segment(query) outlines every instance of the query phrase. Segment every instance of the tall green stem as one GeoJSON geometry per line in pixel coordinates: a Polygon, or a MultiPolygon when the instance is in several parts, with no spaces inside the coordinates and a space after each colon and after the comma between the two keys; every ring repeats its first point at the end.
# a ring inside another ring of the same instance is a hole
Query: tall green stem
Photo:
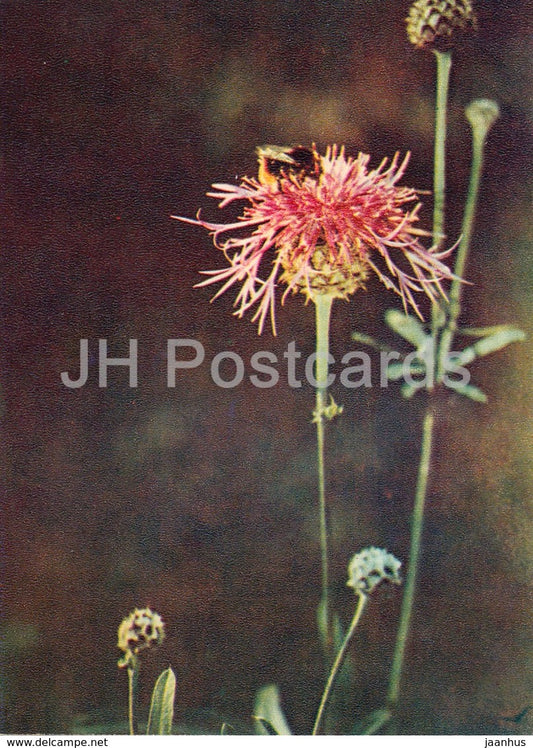
{"type": "MultiPolygon", "coordinates": [[[[387,694],[387,703],[392,712],[399,698],[401,680],[413,609],[423,527],[424,511],[430,466],[433,436],[434,416],[430,403],[425,412],[422,431],[422,442],[414,505],[411,523],[411,540],[406,579],[399,624],[387,694]]],[[[447,123],[447,106],[451,65],[451,53],[435,51],[437,67],[436,86],[436,102],[434,148],[434,190],[433,231],[434,243],[437,248],[443,243],[445,229],[446,149],[447,123]]],[[[432,309],[432,329],[433,349],[431,359],[428,363],[428,379],[427,388],[431,394],[436,380],[439,345],[439,333],[445,323],[445,316],[440,305],[435,302],[432,309]]]]}
{"type": "Polygon", "coordinates": [[[421,451],[411,529],[411,539],[408,568],[406,578],[399,625],[387,695],[387,704],[392,710],[395,706],[399,697],[401,678],[412,614],[415,594],[418,564],[420,553],[423,525],[424,509],[430,468],[433,436],[434,416],[431,407],[427,408],[424,419],[423,426],[421,451]]]}
{"type": "Polygon", "coordinates": [[[344,661],[348,647],[359,622],[368,598],[364,593],[360,592],[358,596],[358,604],[352,621],[339,651],[336,657],[328,678],[317,713],[313,729],[312,735],[317,735],[320,729],[327,704],[336,678],[344,661]]]}
{"type": "Polygon", "coordinates": [[[137,722],[135,714],[135,705],[137,689],[139,666],[137,658],[134,656],[127,669],[128,677],[128,711],[129,733],[130,735],[134,735],[137,731],[137,722]]]}
{"type": "Polygon", "coordinates": [[[327,406],[327,389],[329,349],[329,326],[333,297],[328,295],[318,295],[314,298],[316,319],[316,404],[314,418],[317,428],[317,454],[320,534],[322,580],[322,594],[320,610],[321,633],[325,640],[325,646],[327,653],[331,648],[331,636],[329,594],[328,548],[327,511],[326,506],[324,437],[325,433],[324,412],[327,406]]]}
{"type": "Polygon", "coordinates": [[[435,245],[439,248],[444,239],[445,223],[445,192],[446,180],[445,153],[447,122],[447,107],[451,61],[451,53],[435,51],[437,66],[436,99],[435,126],[434,153],[434,175],[433,188],[434,192],[433,217],[433,234],[435,245]]]}
{"type": "MultiPolygon", "coordinates": [[[[424,511],[430,466],[433,436],[434,415],[430,403],[425,412],[422,433],[422,442],[411,528],[411,539],[407,574],[387,696],[388,707],[393,710],[399,698],[401,680],[413,609],[423,527],[424,511]]],[[[451,53],[435,51],[437,71],[436,80],[436,98],[434,152],[434,179],[433,238],[437,250],[444,240],[445,226],[446,158],[447,108],[451,63],[451,53]]],[[[432,328],[433,350],[431,359],[428,363],[428,378],[427,389],[432,392],[436,379],[439,345],[439,333],[445,322],[445,316],[440,305],[435,302],[432,309],[432,328]]]]}
{"type": "MultiPolygon", "coordinates": [[[[436,252],[440,249],[445,237],[446,150],[447,124],[447,108],[450,74],[452,60],[450,52],[442,52],[435,50],[436,64],[435,132],[434,137],[433,211],[433,241],[436,252]]],[[[432,321],[431,325],[433,341],[432,360],[432,366],[427,370],[428,382],[428,388],[432,389],[438,376],[436,363],[438,362],[438,335],[445,322],[445,314],[441,305],[436,302],[432,306],[432,321]]]]}

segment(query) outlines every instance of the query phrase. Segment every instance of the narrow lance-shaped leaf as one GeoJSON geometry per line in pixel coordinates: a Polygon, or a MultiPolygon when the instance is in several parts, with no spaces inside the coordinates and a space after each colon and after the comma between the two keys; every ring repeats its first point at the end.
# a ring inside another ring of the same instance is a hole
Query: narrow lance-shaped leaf
{"type": "MultiPolygon", "coordinates": [[[[426,374],[427,370],[425,363],[422,359],[415,359],[409,363],[405,361],[388,363],[387,372],[387,378],[391,381],[396,381],[406,376],[407,373],[411,378],[422,377],[426,374]]],[[[423,385],[426,382],[422,382],[423,385]]]]}
{"type": "Polygon", "coordinates": [[[270,735],[268,736],[278,735],[277,731],[274,728],[270,722],[261,717],[253,716],[256,721],[256,732],[260,735],[270,735]]]}
{"type": "Polygon", "coordinates": [[[517,328],[505,328],[496,333],[483,338],[472,345],[453,355],[454,362],[464,366],[469,364],[478,357],[486,356],[503,348],[512,343],[525,340],[525,333],[517,328]]]}
{"type": "Polygon", "coordinates": [[[524,332],[517,328],[509,328],[501,330],[492,335],[485,337],[478,341],[472,346],[475,350],[478,356],[484,356],[501,349],[514,342],[523,341],[526,337],[524,332]]]}
{"type": "Polygon", "coordinates": [[[329,636],[328,613],[326,605],[326,600],[322,597],[318,604],[316,612],[318,632],[322,644],[325,649],[327,646],[329,636]]]}
{"type": "Polygon", "coordinates": [[[170,667],[157,678],[152,695],[147,730],[147,735],[170,735],[172,728],[176,682],[175,674],[170,667]]]}
{"type": "Polygon", "coordinates": [[[448,378],[445,385],[459,394],[463,395],[474,401],[483,403],[487,402],[487,397],[482,390],[474,385],[468,384],[461,382],[455,382],[448,378]]]}
{"type": "Polygon", "coordinates": [[[395,332],[413,345],[418,349],[425,347],[429,338],[422,323],[418,319],[413,316],[405,314],[395,309],[389,309],[385,314],[385,320],[388,326],[395,332]]]}
{"type": "Polygon", "coordinates": [[[493,335],[502,332],[510,330],[518,330],[514,326],[507,324],[501,324],[499,325],[495,325],[484,327],[479,327],[475,328],[471,327],[465,328],[458,328],[458,332],[460,335],[479,338],[493,335]]]}
{"type": "Polygon", "coordinates": [[[274,684],[270,684],[261,688],[257,694],[255,702],[254,715],[257,721],[261,734],[265,735],[269,734],[288,735],[292,734],[289,727],[280,705],[280,696],[278,687],[274,684]]]}
{"type": "Polygon", "coordinates": [[[356,342],[361,343],[377,350],[387,352],[392,352],[394,349],[390,346],[364,333],[361,333],[357,331],[353,331],[351,335],[351,339],[356,342]]]}
{"type": "Polygon", "coordinates": [[[362,719],[356,727],[356,734],[361,735],[374,735],[391,717],[391,712],[386,708],[379,708],[370,713],[369,715],[362,719]]]}

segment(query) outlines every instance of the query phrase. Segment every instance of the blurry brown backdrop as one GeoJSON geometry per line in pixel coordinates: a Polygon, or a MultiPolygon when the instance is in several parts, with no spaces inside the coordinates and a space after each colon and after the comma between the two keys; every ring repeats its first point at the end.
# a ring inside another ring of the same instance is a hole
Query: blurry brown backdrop
{"type": "MultiPolygon", "coordinates": [[[[248,730],[255,691],[267,682],[279,683],[287,715],[296,732],[309,731],[324,680],[314,620],[319,578],[311,387],[291,391],[282,372],[279,386],[261,391],[247,383],[225,391],[212,384],[208,363],[219,350],[234,350],[246,360],[258,349],[282,353],[292,339],[306,357],[313,349],[313,312],[294,297],[279,315],[279,338],[258,337],[251,321],[231,318],[231,293],[209,306],[210,289],[192,290],[200,269],[219,267],[221,261],[204,231],[170,221],[169,214],[217,216],[215,203],[203,195],[213,181],[229,181],[255,170],[254,147],[262,143],[345,143],[348,153],[369,152],[374,164],[398,150],[413,152],[405,183],[431,189],[433,59],[409,46],[403,28],[408,2],[367,0],[160,0],[4,0],[1,5],[3,199],[1,323],[2,454],[8,480],[3,513],[3,668],[4,732],[70,732],[124,720],[127,676],[117,670],[116,626],[134,606],[152,605],[167,622],[167,641],[143,666],[143,699],[160,669],[171,663],[178,676],[177,717],[184,730],[218,731],[223,720],[248,730]],[[139,387],[129,390],[124,371],[111,374],[108,389],[99,389],[95,372],[97,338],[107,338],[112,356],[126,355],[128,337],[139,339],[139,387]],[[175,390],[166,389],[166,339],[197,338],[207,349],[204,366],[182,374],[175,390]],[[59,381],[62,370],[76,372],[80,337],[91,340],[91,379],[83,389],[69,391],[59,381]]],[[[401,708],[400,731],[415,733],[525,732],[532,724],[505,721],[532,704],[531,574],[532,570],[530,349],[527,343],[511,347],[473,367],[475,381],[490,394],[485,407],[450,396],[442,407],[428,510],[418,598],[401,708]]],[[[478,1],[479,31],[454,57],[450,114],[449,237],[457,238],[469,167],[469,132],[462,109],[473,97],[495,97],[503,111],[490,136],[463,321],[479,326],[513,321],[528,330],[531,312],[531,264],[528,238],[530,150],[530,28],[527,2],[478,1]]],[[[423,402],[403,402],[396,388],[347,391],[332,388],[345,413],[328,431],[329,498],[336,608],[347,623],[355,603],[345,584],[348,557],[367,544],[383,545],[405,561],[423,402]]],[[[382,703],[401,597],[393,591],[373,600],[353,651],[354,689],[338,729],[349,732],[356,719],[382,703]]],[[[338,359],[349,349],[352,329],[383,335],[382,312],[398,301],[377,285],[334,310],[332,352],[338,359]]],[[[430,226],[430,196],[422,220],[430,226]]]]}

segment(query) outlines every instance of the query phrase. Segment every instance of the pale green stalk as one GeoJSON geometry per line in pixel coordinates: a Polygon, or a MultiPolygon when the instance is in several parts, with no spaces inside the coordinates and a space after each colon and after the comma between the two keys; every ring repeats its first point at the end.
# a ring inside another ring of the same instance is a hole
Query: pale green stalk
{"type": "Polygon", "coordinates": [[[364,592],[358,592],[358,603],[351,623],[331,669],[322,697],[317,713],[312,733],[312,735],[317,735],[320,729],[327,704],[337,676],[341,668],[345,658],[347,650],[356,628],[359,622],[368,598],[364,592]]]}
{"type": "Polygon", "coordinates": [[[445,225],[445,184],[446,180],[445,157],[445,151],[447,124],[447,107],[451,61],[451,53],[435,51],[437,67],[435,129],[434,151],[433,216],[433,237],[437,248],[441,246],[444,239],[445,225]]]}
{"type": "Polygon", "coordinates": [[[472,127],[472,158],[469,185],[462,223],[462,233],[457,253],[454,271],[455,277],[452,282],[449,296],[448,315],[448,321],[441,338],[439,361],[439,375],[442,376],[446,369],[446,364],[457,328],[457,323],[461,308],[460,304],[463,285],[462,280],[464,276],[470,245],[474,222],[483,165],[484,146],[489,129],[499,115],[499,110],[496,103],[488,100],[476,100],[467,107],[466,114],[472,127]]]}
{"type": "MultiPolygon", "coordinates": [[[[442,52],[434,51],[436,62],[436,87],[435,112],[433,198],[433,242],[436,252],[441,248],[445,237],[446,149],[447,121],[447,109],[450,75],[452,60],[450,52],[442,52]]],[[[440,303],[433,303],[431,312],[432,316],[432,330],[433,346],[431,364],[427,371],[428,383],[428,389],[433,389],[437,375],[435,363],[438,357],[438,335],[445,322],[445,315],[440,303]]]]}
{"type": "MultiPolygon", "coordinates": [[[[411,523],[411,540],[406,579],[398,629],[387,693],[387,704],[392,713],[399,699],[401,680],[413,611],[424,518],[424,513],[432,451],[434,416],[430,403],[425,413],[422,431],[422,442],[414,505],[411,523]]],[[[435,126],[434,159],[434,193],[433,232],[434,242],[437,248],[443,243],[445,227],[445,206],[446,174],[445,165],[447,122],[447,106],[451,65],[451,53],[435,51],[437,66],[435,126]]],[[[435,383],[435,371],[437,359],[439,330],[442,326],[443,315],[440,305],[434,304],[432,310],[433,351],[428,366],[428,382],[427,387],[430,395],[435,383]]]]}
{"type": "Polygon", "coordinates": [[[399,625],[388,688],[387,697],[387,703],[390,709],[395,706],[399,698],[401,678],[413,609],[415,593],[418,564],[420,553],[423,524],[424,510],[430,467],[432,448],[434,417],[432,410],[428,407],[424,418],[420,459],[411,528],[411,544],[399,625]]]}
{"type": "Polygon", "coordinates": [[[324,411],[327,406],[327,388],[329,345],[329,327],[332,303],[334,297],[326,294],[317,294],[313,299],[315,304],[316,334],[316,405],[314,417],[317,428],[317,454],[320,534],[321,562],[321,585],[322,589],[321,608],[322,618],[325,624],[325,636],[326,652],[331,648],[331,632],[329,602],[328,539],[325,479],[325,457],[324,440],[325,434],[324,411]]]}
{"type": "Polygon", "coordinates": [[[128,678],[128,711],[129,733],[130,735],[134,735],[137,730],[137,722],[135,714],[135,706],[139,668],[138,658],[135,655],[127,668],[128,678]]]}

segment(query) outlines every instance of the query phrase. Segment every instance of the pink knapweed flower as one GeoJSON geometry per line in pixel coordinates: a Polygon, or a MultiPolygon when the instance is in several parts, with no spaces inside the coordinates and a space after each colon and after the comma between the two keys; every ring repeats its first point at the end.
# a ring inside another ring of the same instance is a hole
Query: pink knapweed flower
{"type": "Polygon", "coordinates": [[[285,284],[282,303],[289,292],[302,292],[311,300],[321,293],[344,299],[364,286],[370,270],[389,288],[401,297],[405,310],[409,304],[421,316],[414,292],[424,292],[432,300],[445,295],[441,282],[454,276],[442,260],[451,250],[437,253],[421,245],[420,238],[429,234],[416,227],[420,206],[415,189],[397,186],[407,167],[409,153],[400,164],[397,153],[389,164],[385,158],[376,170],[368,170],[370,156],[362,153],[355,158],[347,157],[343,148],[328,147],[324,156],[302,146],[287,150],[269,146],[258,150],[260,157],[259,179],[244,177],[239,185],[213,184],[208,196],[218,199],[220,209],[237,200],[248,201],[241,216],[233,223],[215,223],[175,216],[178,220],[201,226],[212,233],[215,246],[223,252],[229,264],[224,268],[202,272],[210,277],[197,285],[203,286],[217,282],[224,282],[213,298],[217,298],[234,284],[242,284],[235,301],[236,315],[241,318],[250,307],[258,305],[252,320],[257,322],[261,334],[268,313],[275,334],[275,292],[278,281],[285,284]],[[270,264],[262,278],[261,273],[266,263],[270,264]],[[227,232],[234,232],[229,238],[221,239],[227,232]],[[415,206],[409,209],[404,206],[415,201],[415,206]]]}

